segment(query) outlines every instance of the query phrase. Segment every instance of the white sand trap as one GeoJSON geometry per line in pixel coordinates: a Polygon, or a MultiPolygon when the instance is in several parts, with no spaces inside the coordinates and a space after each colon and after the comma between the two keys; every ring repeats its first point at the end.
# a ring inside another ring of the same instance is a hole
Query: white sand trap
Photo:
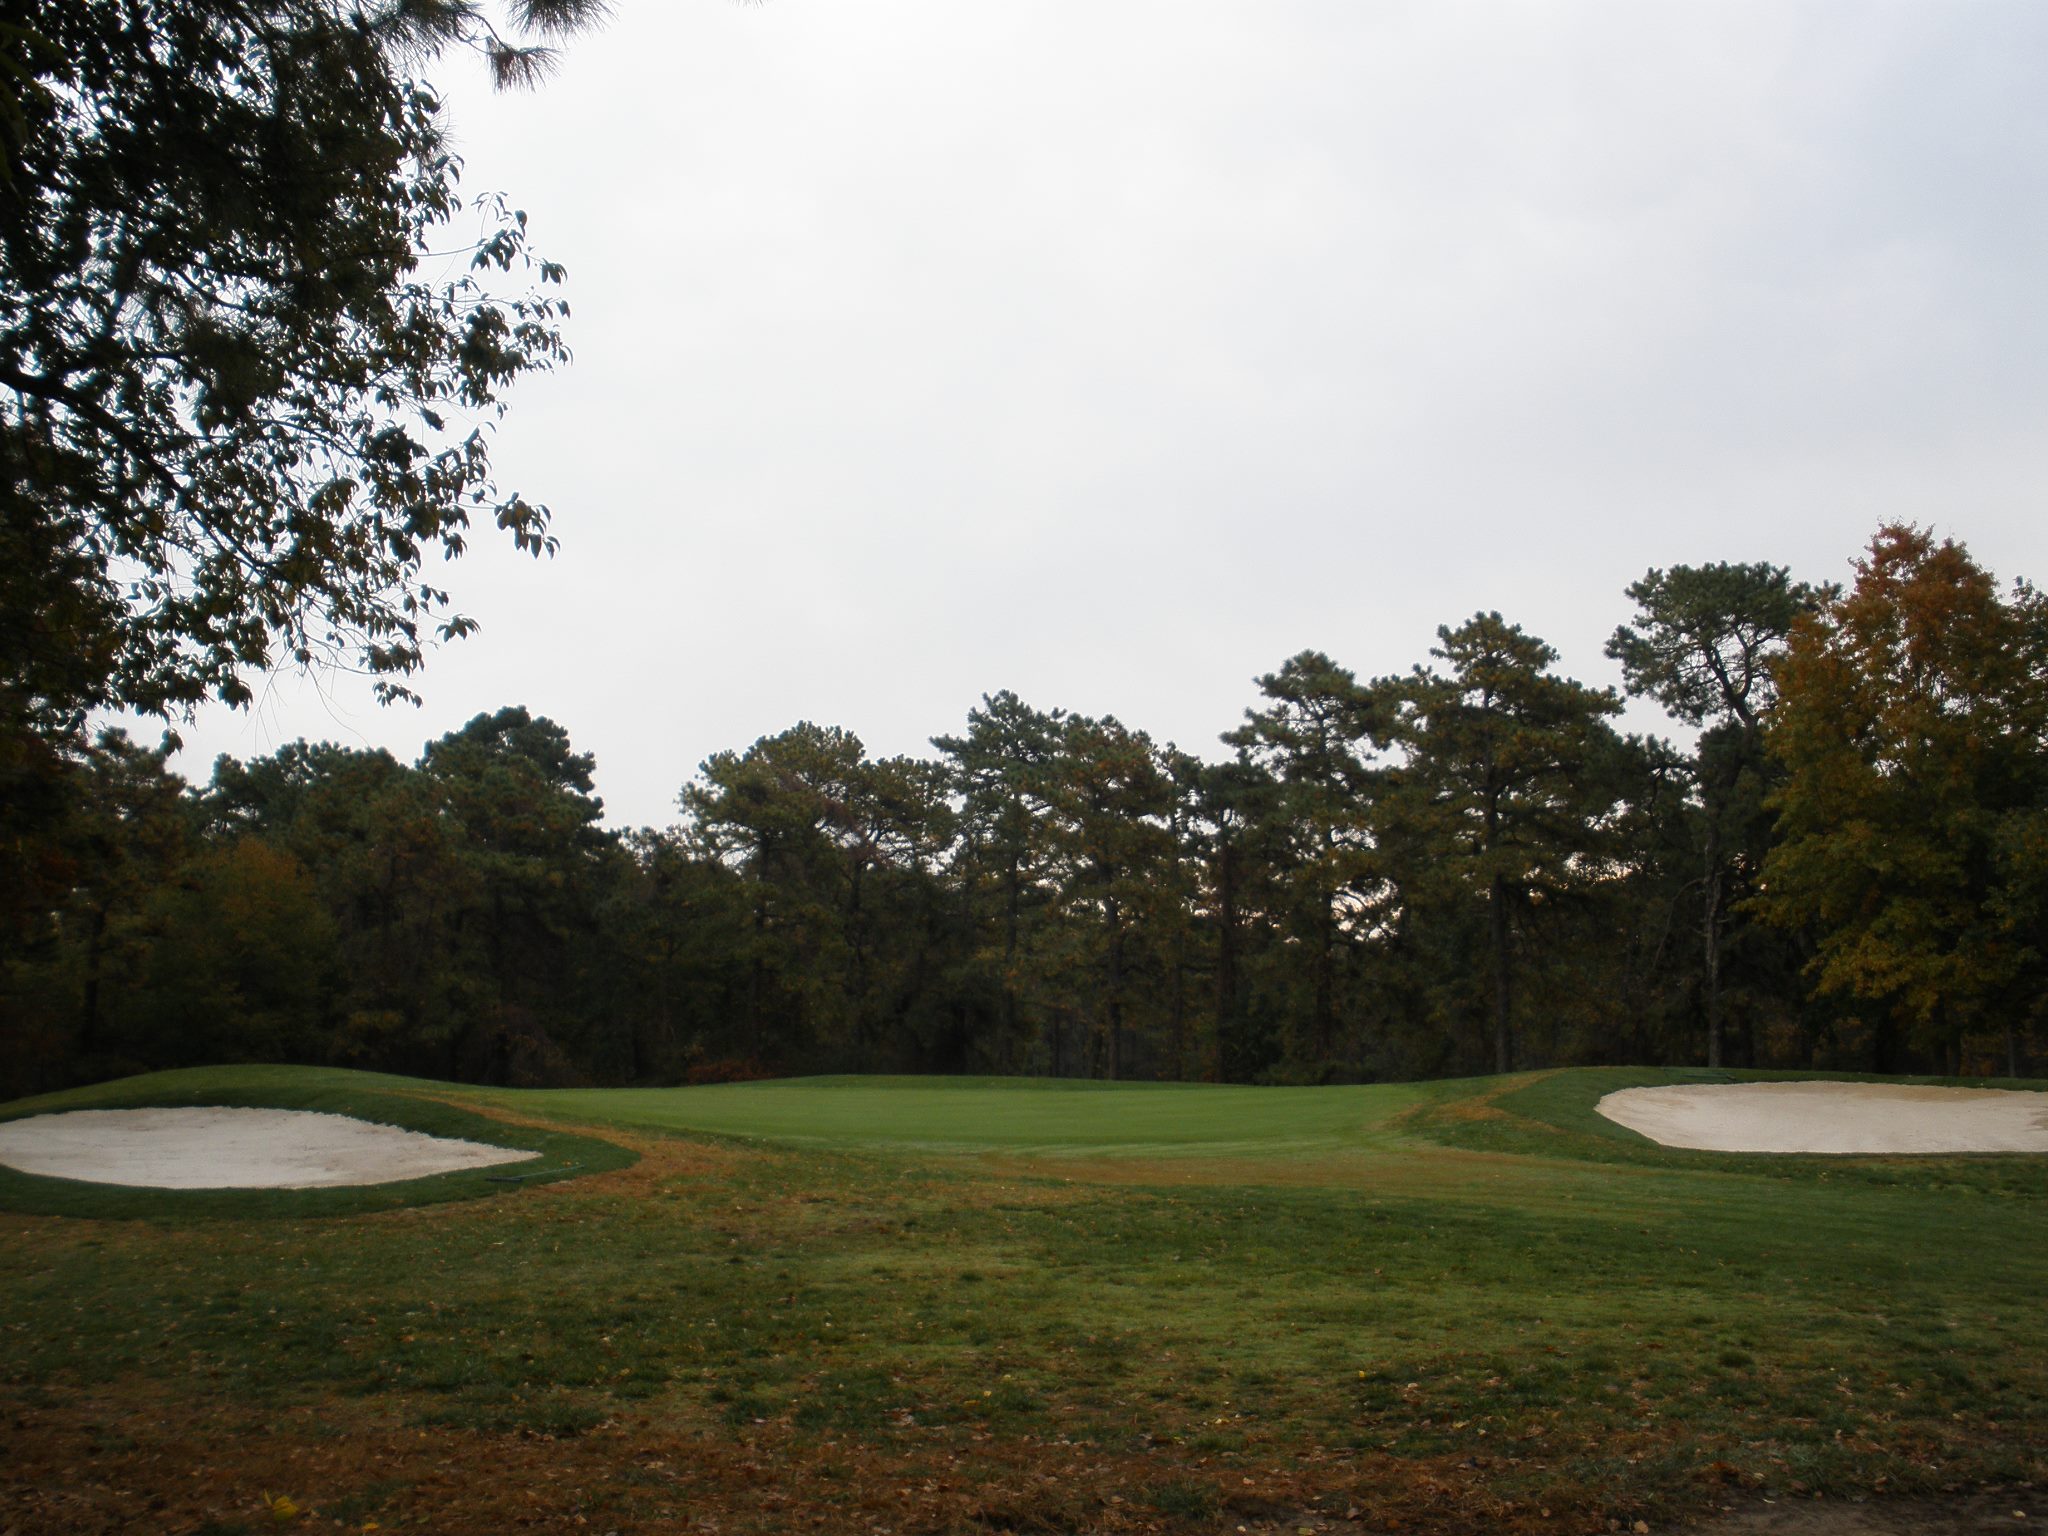
{"type": "Polygon", "coordinates": [[[1734,1152],[1858,1154],[2048,1151],[2048,1092],[1840,1082],[1782,1082],[1633,1088],[1605,1095],[1596,1106],[1599,1113],[1666,1146],[1734,1152]]]}
{"type": "Polygon", "coordinates": [[[277,1109],[210,1107],[75,1111],[0,1123],[0,1163],[23,1172],[96,1183],[171,1189],[267,1188],[288,1189],[375,1184],[529,1160],[540,1154],[425,1134],[333,1114],[277,1109]]]}

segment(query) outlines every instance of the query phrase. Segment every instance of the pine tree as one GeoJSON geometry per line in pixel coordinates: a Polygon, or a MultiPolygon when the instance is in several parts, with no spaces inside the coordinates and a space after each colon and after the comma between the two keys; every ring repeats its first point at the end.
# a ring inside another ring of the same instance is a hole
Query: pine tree
{"type": "Polygon", "coordinates": [[[1352,942],[1351,913],[1360,903],[1371,846],[1371,800],[1377,775],[1369,762],[1376,736],[1387,728],[1381,701],[1357,683],[1352,673],[1318,651],[1304,651],[1258,682],[1268,706],[1246,712],[1245,724],[1222,738],[1270,776],[1277,790],[1270,809],[1287,850],[1285,928],[1293,950],[1306,961],[1306,1034],[1289,1043],[1300,1067],[1327,1068],[1335,1052],[1343,972],[1352,942]]]}
{"type": "Polygon", "coordinates": [[[1556,651],[1493,613],[1481,613],[1456,629],[1442,628],[1431,654],[1445,665],[1384,685],[1398,701],[1390,732],[1403,757],[1391,775],[1387,814],[1409,856],[1405,884],[1411,898],[1441,895],[1482,902],[1486,916],[1494,1065],[1503,1074],[1515,1068],[1514,937],[1520,916],[1534,903],[1561,898],[1588,879],[1607,842],[1603,824],[1616,802],[1611,770],[1618,742],[1605,720],[1621,708],[1614,694],[1550,674],[1556,651]]]}
{"type": "Polygon", "coordinates": [[[1654,697],[1681,722],[1702,729],[1695,756],[1702,891],[1703,992],[1708,1066],[1721,1066],[1724,1047],[1723,965],[1729,916],[1747,895],[1769,840],[1769,817],[1762,804],[1770,767],[1762,745],[1764,724],[1773,696],[1771,667],[1795,621],[1818,597],[1777,565],[1715,565],[1650,571],[1627,591],[1639,607],[1634,623],[1616,629],[1606,653],[1622,663],[1629,691],[1654,697]]]}

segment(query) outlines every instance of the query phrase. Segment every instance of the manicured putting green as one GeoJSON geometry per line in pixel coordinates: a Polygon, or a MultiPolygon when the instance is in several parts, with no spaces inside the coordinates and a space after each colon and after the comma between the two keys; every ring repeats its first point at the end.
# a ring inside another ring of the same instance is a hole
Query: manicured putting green
{"type": "Polygon", "coordinates": [[[1422,1104],[1472,1092],[1472,1083],[1285,1088],[1192,1084],[1128,1084],[1046,1079],[831,1077],[666,1089],[552,1090],[482,1097],[593,1124],[763,1139],[840,1148],[947,1151],[1000,1151],[1060,1155],[1305,1157],[1370,1144],[1382,1137],[1393,1118],[1422,1104]]]}

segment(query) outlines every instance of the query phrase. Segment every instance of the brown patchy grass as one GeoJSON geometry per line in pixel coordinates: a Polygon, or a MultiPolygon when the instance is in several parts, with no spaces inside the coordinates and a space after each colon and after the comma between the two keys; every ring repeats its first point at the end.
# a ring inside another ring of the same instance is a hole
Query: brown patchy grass
{"type": "Polygon", "coordinates": [[[563,1120],[521,1113],[499,1103],[442,1095],[407,1093],[405,1097],[441,1104],[509,1125],[552,1131],[568,1129],[578,1134],[596,1137],[635,1153],[640,1161],[627,1167],[590,1174],[577,1180],[542,1187],[548,1190],[630,1197],[648,1193],[672,1180],[711,1177],[732,1169],[742,1154],[730,1146],[608,1126],[566,1124],[563,1120]]]}
{"type": "MultiPolygon", "coordinates": [[[[222,1404],[198,1406],[162,1394],[132,1390],[10,1412],[0,1483],[0,1531],[110,1536],[144,1530],[178,1536],[268,1529],[430,1531],[440,1536],[496,1536],[507,1531],[722,1532],[735,1536],[820,1530],[904,1536],[993,1536],[997,1533],[1412,1533],[1416,1536],[1550,1536],[1633,1531],[1641,1511],[1560,1478],[1537,1497],[1503,1498],[1494,1489],[1499,1456],[1408,1459],[1310,1447],[1254,1446],[1234,1457],[1201,1456],[1171,1445],[1118,1453],[1036,1437],[966,1436],[940,1429],[906,1445],[804,1440],[772,1425],[732,1436],[631,1415],[572,1438],[412,1426],[402,1402],[329,1401],[295,1408],[279,1422],[222,1404]],[[283,1495],[304,1513],[277,1521],[266,1498],[283,1495]]],[[[1756,1499],[1736,1469],[1716,1462],[1696,1475],[1687,1497],[1659,1514],[1716,1522],[1728,1536],[1861,1536],[1868,1533],[1985,1532],[2029,1492],[2024,1488],[1947,1499],[1865,1503],[1756,1499]]],[[[1669,1449],[1667,1431],[1635,1439],[1645,1456],[1669,1449]]]]}
{"type": "Polygon", "coordinates": [[[1164,1533],[1246,1530],[1541,1534],[1606,1529],[1625,1515],[1562,1483],[1541,1501],[1504,1499],[1491,1489],[1492,1457],[1399,1458],[1310,1446],[1254,1445],[1230,1456],[1204,1455],[1167,1443],[1137,1451],[936,1427],[903,1443],[803,1438],[771,1424],[732,1435],[631,1414],[571,1438],[414,1426],[403,1401],[325,1400],[272,1419],[225,1403],[195,1404],[161,1392],[132,1388],[10,1410],[0,1485],[0,1531],[79,1533],[248,1531],[302,1521],[307,1530],[429,1530],[444,1536],[490,1536],[513,1530],[767,1533],[811,1530],[885,1532],[893,1536],[987,1536],[1000,1532],[1164,1533]],[[305,1511],[298,1520],[276,1523],[265,1500],[281,1494],[305,1511]]]}

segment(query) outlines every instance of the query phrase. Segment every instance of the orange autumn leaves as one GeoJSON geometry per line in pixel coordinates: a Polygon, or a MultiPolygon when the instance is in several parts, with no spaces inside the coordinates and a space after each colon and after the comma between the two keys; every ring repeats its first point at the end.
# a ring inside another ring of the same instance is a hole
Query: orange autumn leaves
{"type": "Polygon", "coordinates": [[[2025,582],[2004,591],[1961,545],[1910,525],[1887,525],[1875,535],[1848,591],[1834,593],[1796,625],[1778,667],[1779,697],[1767,741],[1784,774],[1775,796],[1779,836],[1765,863],[1757,908],[1769,922],[1808,931],[1815,945],[1810,971],[1820,991],[1872,1007],[1873,1029],[1902,1029],[1917,1045],[1953,1056],[1966,1033],[2001,1032],[2042,970],[2041,897],[2048,885],[2048,603],[2025,582]]]}

